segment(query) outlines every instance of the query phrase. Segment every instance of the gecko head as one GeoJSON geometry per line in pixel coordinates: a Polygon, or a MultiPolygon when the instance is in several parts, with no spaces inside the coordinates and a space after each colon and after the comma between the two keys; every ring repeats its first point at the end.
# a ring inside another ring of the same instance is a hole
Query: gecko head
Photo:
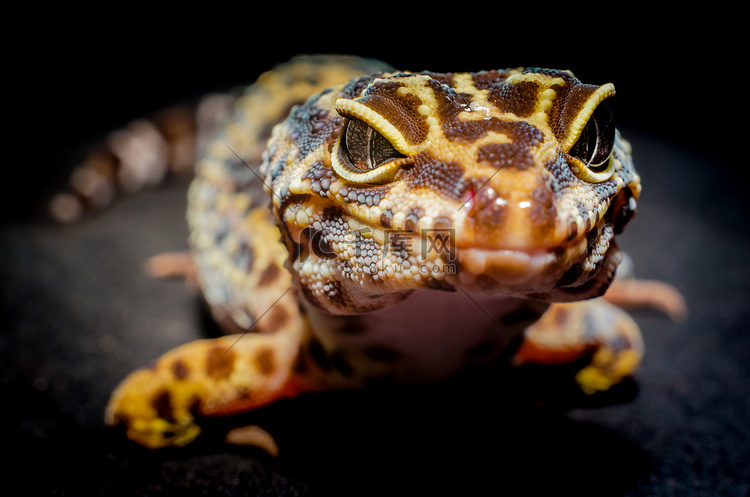
{"type": "Polygon", "coordinates": [[[275,128],[264,158],[263,170],[277,222],[290,255],[287,263],[304,298],[330,313],[349,314],[373,311],[399,301],[416,289],[464,290],[552,301],[579,300],[601,295],[606,289],[620,260],[614,237],[633,216],[641,182],[632,165],[628,143],[620,137],[604,102],[615,93],[613,85],[584,85],[567,71],[519,69],[462,74],[400,73],[365,76],[317,95],[292,111],[288,119],[275,128]]]}

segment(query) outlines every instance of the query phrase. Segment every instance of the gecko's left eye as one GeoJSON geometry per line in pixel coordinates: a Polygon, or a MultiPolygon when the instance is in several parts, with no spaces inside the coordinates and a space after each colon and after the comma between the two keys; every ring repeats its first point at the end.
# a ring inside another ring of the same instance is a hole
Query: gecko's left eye
{"type": "Polygon", "coordinates": [[[598,173],[602,172],[608,168],[609,160],[613,150],[616,132],[612,115],[606,105],[600,105],[592,114],[578,139],[569,152],[571,156],[580,160],[591,172],[598,173]]]}
{"type": "Polygon", "coordinates": [[[345,131],[341,141],[341,148],[346,160],[342,161],[354,172],[367,172],[395,159],[406,157],[397,151],[388,140],[366,123],[357,119],[350,119],[346,125],[345,131]]]}

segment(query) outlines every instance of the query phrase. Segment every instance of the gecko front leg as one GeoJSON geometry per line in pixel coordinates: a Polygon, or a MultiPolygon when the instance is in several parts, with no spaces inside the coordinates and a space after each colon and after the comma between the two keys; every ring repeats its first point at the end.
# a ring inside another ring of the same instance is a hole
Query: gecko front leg
{"type": "Polygon", "coordinates": [[[525,330],[523,343],[512,360],[515,365],[533,364],[544,365],[556,365],[572,363],[587,356],[591,357],[589,363],[576,373],[575,380],[583,392],[590,394],[607,390],[635,372],[643,357],[644,347],[640,330],[629,315],[617,307],[601,299],[589,301],[553,304],[538,321],[525,330]]]}
{"type": "MultiPolygon", "coordinates": [[[[304,319],[287,319],[285,324],[272,333],[252,333],[195,341],[179,347],[161,356],[153,365],[133,372],[114,391],[106,410],[107,425],[124,425],[129,438],[147,447],[156,448],[174,445],[181,446],[191,442],[201,431],[195,417],[226,415],[258,408],[281,398],[296,396],[303,389],[302,380],[294,371],[305,328],[304,319]]],[[[264,320],[275,319],[272,314],[258,319],[259,329],[263,329],[264,320]]],[[[277,305],[285,309],[293,300],[290,295],[289,302],[280,301],[277,305]]]]}

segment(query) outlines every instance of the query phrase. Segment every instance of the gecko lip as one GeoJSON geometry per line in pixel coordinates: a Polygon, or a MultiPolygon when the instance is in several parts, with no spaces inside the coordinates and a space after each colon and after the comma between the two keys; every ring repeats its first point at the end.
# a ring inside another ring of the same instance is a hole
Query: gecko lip
{"type": "Polygon", "coordinates": [[[503,293],[519,295],[554,295],[556,300],[576,300],[593,296],[595,292],[605,289],[620,260],[619,251],[614,240],[614,232],[608,221],[603,219],[586,235],[563,247],[530,251],[475,248],[463,248],[458,251],[459,268],[455,285],[487,293],[503,293]]]}
{"type": "Polygon", "coordinates": [[[563,273],[558,267],[560,258],[559,254],[552,251],[544,251],[526,252],[518,250],[497,250],[478,248],[465,248],[458,251],[459,270],[458,275],[458,286],[494,293],[527,293],[533,288],[551,287],[563,273]]]}
{"type": "Polygon", "coordinates": [[[628,186],[617,193],[607,209],[586,232],[574,231],[568,241],[560,245],[526,250],[521,249],[509,250],[479,247],[462,247],[457,251],[459,266],[458,276],[451,282],[459,286],[489,293],[507,293],[567,301],[595,297],[603,294],[612,279],[621,259],[621,254],[615,240],[615,235],[623,231],[624,227],[634,217],[637,207],[636,200],[638,193],[628,186]]]}

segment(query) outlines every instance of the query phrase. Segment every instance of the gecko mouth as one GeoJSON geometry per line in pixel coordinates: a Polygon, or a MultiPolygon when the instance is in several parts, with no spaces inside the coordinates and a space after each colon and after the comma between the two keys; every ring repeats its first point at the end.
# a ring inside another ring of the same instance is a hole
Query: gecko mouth
{"type": "Polygon", "coordinates": [[[464,249],[459,252],[459,268],[455,285],[483,293],[497,293],[557,300],[575,300],[596,296],[591,293],[607,286],[620,260],[619,250],[614,240],[613,229],[603,222],[597,234],[590,242],[585,238],[576,243],[559,249],[528,252],[513,250],[492,250],[472,248],[464,249]],[[597,281],[599,285],[592,285],[591,281],[597,281]]]}
{"type": "Polygon", "coordinates": [[[457,246],[454,228],[404,230],[388,229],[358,217],[340,215],[324,220],[299,223],[300,216],[293,210],[285,211],[285,218],[299,221],[287,225],[288,234],[301,250],[295,252],[300,271],[313,273],[324,265],[352,271],[353,279],[363,279],[363,285],[371,279],[386,281],[393,274],[398,288],[417,288],[422,286],[450,290],[460,288],[477,292],[557,300],[576,300],[597,296],[605,290],[621,258],[613,237],[633,215],[634,201],[630,195],[621,192],[607,211],[591,229],[563,245],[529,250],[457,246]],[[311,254],[316,259],[305,265],[311,254]]]}
{"type": "Polygon", "coordinates": [[[631,192],[627,188],[619,193],[601,219],[586,233],[566,245],[548,249],[539,249],[531,251],[466,248],[459,250],[458,257],[460,269],[455,280],[456,286],[486,293],[504,293],[548,300],[567,301],[597,297],[605,292],[610,283],[621,260],[621,254],[615,240],[615,234],[620,232],[635,214],[635,201],[631,192]]]}

